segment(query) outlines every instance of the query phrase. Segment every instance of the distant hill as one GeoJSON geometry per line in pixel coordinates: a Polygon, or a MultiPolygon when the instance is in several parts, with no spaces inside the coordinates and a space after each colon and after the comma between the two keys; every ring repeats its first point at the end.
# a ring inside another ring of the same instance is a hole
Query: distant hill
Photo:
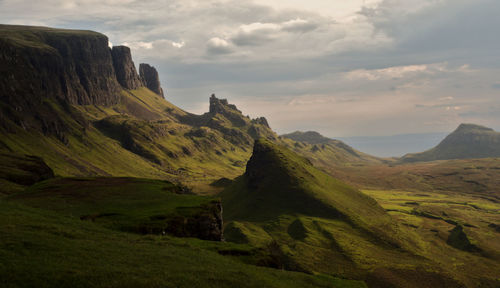
{"type": "Polygon", "coordinates": [[[454,132],[450,134],[437,146],[427,151],[421,153],[407,154],[401,160],[405,162],[431,161],[438,160],[463,159],[500,157],[500,133],[493,130],[493,129],[478,125],[472,124],[461,124],[454,132]]]}
{"type": "Polygon", "coordinates": [[[338,165],[343,165],[351,163],[379,163],[383,161],[378,158],[359,151],[341,141],[325,137],[319,133],[314,131],[301,132],[300,130],[292,133],[286,134],[280,136],[286,146],[295,152],[306,157],[312,161],[315,166],[326,168],[338,165]]]}
{"type": "Polygon", "coordinates": [[[305,142],[311,144],[323,144],[328,143],[333,140],[326,137],[325,137],[319,133],[314,131],[300,132],[302,131],[295,131],[295,132],[287,134],[281,135],[283,137],[291,139],[300,142],[305,142]]]}

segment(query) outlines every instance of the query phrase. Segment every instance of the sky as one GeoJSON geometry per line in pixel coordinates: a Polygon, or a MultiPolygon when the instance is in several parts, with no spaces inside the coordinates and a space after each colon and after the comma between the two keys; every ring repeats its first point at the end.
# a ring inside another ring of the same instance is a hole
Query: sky
{"type": "Polygon", "coordinates": [[[226,98],[251,117],[265,116],[274,130],[281,134],[298,130],[314,130],[330,137],[371,136],[452,131],[461,123],[474,123],[500,129],[500,38],[497,31],[500,26],[500,1],[496,0],[204,0],[0,0],[0,22],[7,24],[38,25],[55,27],[93,30],[106,34],[113,45],[126,45],[131,48],[136,65],[143,62],[151,64],[158,69],[167,100],[190,112],[200,114],[208,111],[208,98],[213,92],[220,98],[226,98]]]}

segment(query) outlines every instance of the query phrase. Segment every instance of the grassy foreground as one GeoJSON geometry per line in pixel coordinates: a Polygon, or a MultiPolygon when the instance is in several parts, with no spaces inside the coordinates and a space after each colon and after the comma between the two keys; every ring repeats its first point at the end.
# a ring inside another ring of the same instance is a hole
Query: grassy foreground
{"type": "Polygon", "coordinates": [[[162,181],[125,178],[107,178],[108,186],[102,184],[105,178],[85,178],[75,187],[75,179],[57,179],[41,183],[24,192],[0,199],[0,287],[366,287],[363,282],[344,280],[324,276],[285,271],[245,264],[237,256],[222,256],[233,253],[247,254],[253,249],[249,246],[222,242],[203,241],[197,239],[155,235],[145,235],[123,232],[112,224],[129,223],[147,215],[156,214],[157,210],[172,211],[179,207],[196,205],[209,198],[175,193],[174,187],[162,181]],[[97,211],[114,211],[126,216],[106,222],[80,220],[81,214],[91,214],[97,211]],[[122,185],[113,185],[113,181],[120,181],[122,185]],[[136,207],[130,203],[139,203],[136,207]]]}

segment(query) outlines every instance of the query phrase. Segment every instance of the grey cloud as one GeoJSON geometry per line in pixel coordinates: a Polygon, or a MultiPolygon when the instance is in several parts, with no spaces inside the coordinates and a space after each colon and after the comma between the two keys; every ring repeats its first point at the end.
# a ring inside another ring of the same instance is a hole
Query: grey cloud
{"type": "Polygon", "coordinates": [[[301,33],[303,33],[311,31],[317,29],[319,25],[316,23],[298,18],[296,19],[285,22],[282,26],[282,30],[290,32],[301,33]]]}
{"type": "Polygon", "coordinates": [[[500,127],[498,88],[500,69],[500,39],[496,30],[500,25],[500,2],[493,0],[383,0],[377,5],[363,8],[349,20],[336,19],[305,11],[306,4],[299,4],[295,10],[278,10],[246,0],[161,0],[133,1],[123,6],[119,0],[56,1],[0,0],[0,18],[7,23],[31,24],[95,30],[105,33],[114,44],[131,43],[135,62],[150,62],[159,69],[162,83],[169,87],[168,99],[181,107],[201,112],[207,109],[207,97],[214,92],[241,106],[241,110],[254,116],[266,116],[277,131],[291,131],[302,127],[317,128],[330,135],[353,135],[443,131],[451,129],[464,119],[477,120],[494,127],[500,127]],[[395,74],[402,66],[431,65],[429,70],[395,74]],[[465,107],[460,110],[445,111],[448,105],[465,107]],[[304,105],[287,105],[296,98],[304,105]],[[453,97],[453,101],[440,102],[439,98],[453,97]],[[466,64],[471,66],[467,69],[459,69],[466,64]],[[267,24],[249,26],[253,23],[267,24]]]}
{"type": "Polygon", "coordinates": [[[231,42],[230,44],[227,40],[215,37],[214,37],[207,42],[207,50],[208,54],[217,55],[225,54],[229,54],[233,52],[233,48],[231,46],[231,42]]]}

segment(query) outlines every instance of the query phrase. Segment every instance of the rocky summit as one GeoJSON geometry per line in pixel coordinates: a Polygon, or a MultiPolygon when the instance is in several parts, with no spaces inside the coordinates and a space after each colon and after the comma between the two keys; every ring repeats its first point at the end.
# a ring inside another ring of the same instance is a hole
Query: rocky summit
{"type": "Polygon", "coordinates": [[[137,73],[134,63],[132,59],[130,48],[125,46],[114,46],[111,51],[112,56],[113,60],[113,64],[118,82],[126,89],[136,89],[144,85],[141,79],[137,73]]]}
{"type": "Polygon", "coordinates": [[[164,96],[164,92],[161,86],[158,73],[156,69],[152,66],[148,64],[142,63],[141,63],[139,67],[139,70],[140,76],[146,87],[157,94],[162,96],[163,98],[164,96]]]}

